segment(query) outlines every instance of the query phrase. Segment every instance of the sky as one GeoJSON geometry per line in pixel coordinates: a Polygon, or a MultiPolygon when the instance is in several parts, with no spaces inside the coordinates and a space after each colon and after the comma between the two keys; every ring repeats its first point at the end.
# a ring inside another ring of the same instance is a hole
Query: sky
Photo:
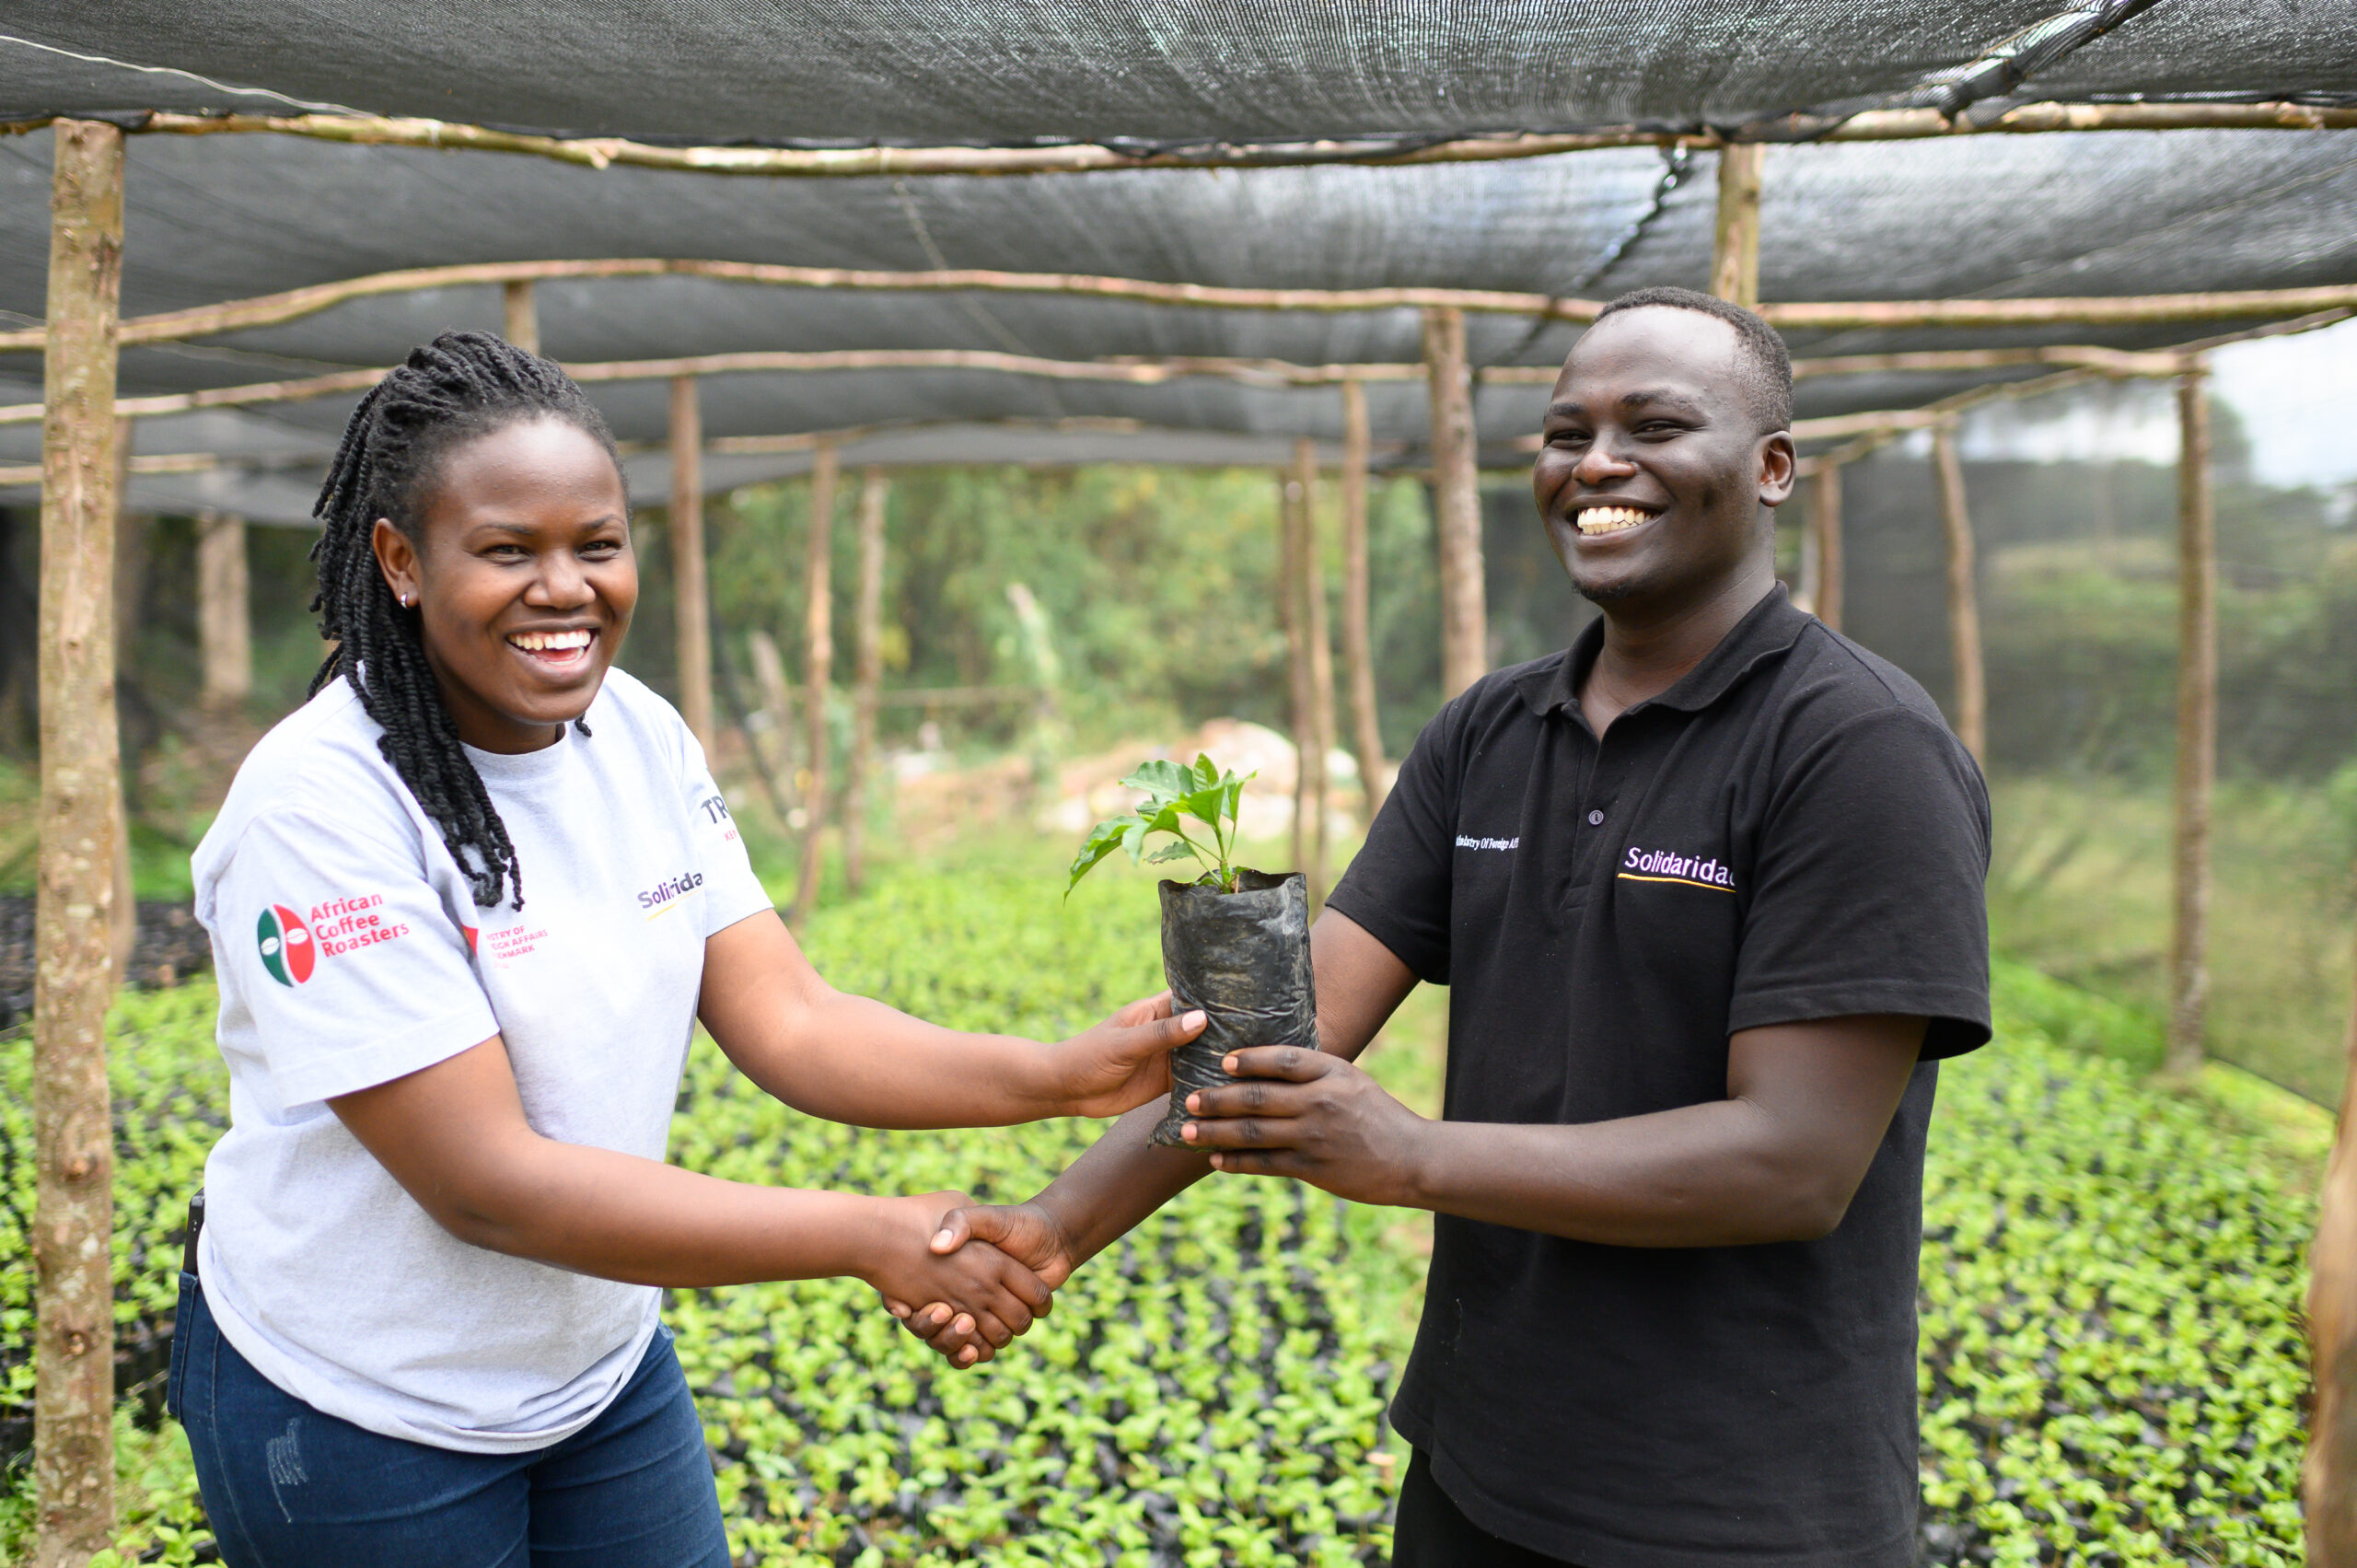
{"type": "MultiPolygon", "coordinates": [[[[2212,393],[2236,412],[2252,445],[2252,476],[2262,482],[2333,490],[2357,483],[2357,319],[2318,331],[2232,345],[2212,354],[2212,393]]],[[[1968,457],[2055,460],[2100,455],[2173,464],[2178,444],[2173,394],[2165,382],[2133,382],[2034,404],[1994,403],[1968,419],[1960,433],[1959,448],[1968,457]]]]}

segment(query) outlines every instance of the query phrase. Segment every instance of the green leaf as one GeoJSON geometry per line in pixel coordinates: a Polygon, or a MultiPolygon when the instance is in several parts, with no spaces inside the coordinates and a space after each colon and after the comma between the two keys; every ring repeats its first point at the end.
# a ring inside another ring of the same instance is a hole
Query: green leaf
{"type": "Polygon", "coordinates": [[[1069,869],[1069,878],[1064,896],[1068,899],[1071,891],[1088,872],[1122,844],[1126,829],[1135,818],[1110,819],[1099,822],[1093,829],[1069,869]]]}
{"type": "Polygon", "coordinates": [[[1146,857],[1145,863],[1157,865],[1178,860],[1191,858],[1201,859],[1191,845],[1183,841],[1177,841],[1164,846],[1146,857]]]}
{"type": "Polygon", "coordinates": [[[1185,765],[1167,760],[1154,760],[1144,763],[1121,782],[1123,786],[1146,792],[1151,797],[1149,806],[1159,807],[1194,788],[1194,772],[1185,765]]]}

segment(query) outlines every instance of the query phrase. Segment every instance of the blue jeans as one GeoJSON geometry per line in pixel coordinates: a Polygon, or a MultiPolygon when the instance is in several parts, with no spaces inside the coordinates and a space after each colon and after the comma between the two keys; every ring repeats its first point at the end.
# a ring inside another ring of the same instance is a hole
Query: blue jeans
{"type": "Polygon", "coordinates": [[[195,1276],[182,1274],[166,1402],[189,1433],[203,1501],[227,1568],[729,1568],[709,1451],[668,1329],[659,1330],[624,1388],[588,1427],[542,1450],[494,1455],[455,1452],[376,1434],[319,1411],[266,1380],[221,1336],[195,1276]]]}

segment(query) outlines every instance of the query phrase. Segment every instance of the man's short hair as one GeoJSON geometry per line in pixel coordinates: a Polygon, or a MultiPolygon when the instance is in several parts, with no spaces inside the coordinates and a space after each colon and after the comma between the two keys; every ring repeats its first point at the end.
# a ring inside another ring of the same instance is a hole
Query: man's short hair
{"type": "Polygon", "coordinates": [[[1778,332],[1755,312],[1714,296],[1676,286],[1650,286],[1622,294],[1604,306],[1596,319],[1598,323],[1617,313],[1645,308],[1670,308],[1700,312],[1729,322],[1738,336],[1738,371],[1764,433],[1791,427],[1793,376],[1788,350],[1778,332]]]}

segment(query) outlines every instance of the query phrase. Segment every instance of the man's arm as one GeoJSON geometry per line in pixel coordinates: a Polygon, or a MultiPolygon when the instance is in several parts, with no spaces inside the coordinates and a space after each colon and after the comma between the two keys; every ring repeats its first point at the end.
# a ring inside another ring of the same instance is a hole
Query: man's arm
{"type": "Polygon", "coordinates": [[[1197,1092],[1183,1134],[1223,1171],[1295,1177],[1354,1201],[1415,1208],[1582,1240],[1632,1247],[1724,1246],[1818,1238],[1839,1225],[1875,1156],[1916,1064],[1926,1024],[1922,1017],[1857,1016],[1746,1029],[1731,1037],[1726,1098],[1644,1115],[1579,1125],[1511,1125],[1427,1121],[1400,1104],[1355,1066],[1288,1047],[1265,1047],[1233,1053],[1230,1068],[1252,1081],[1197,1092]]]}

